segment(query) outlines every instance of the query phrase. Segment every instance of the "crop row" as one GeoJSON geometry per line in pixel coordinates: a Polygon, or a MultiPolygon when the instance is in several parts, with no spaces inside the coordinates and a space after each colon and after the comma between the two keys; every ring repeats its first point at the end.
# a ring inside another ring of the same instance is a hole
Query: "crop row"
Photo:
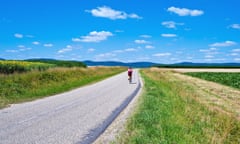
{"type": "Polygon", "coordinates": [[[49,64],[37,62],[32,62],[20,61],[16,61],[13,60],[9,61],[0,61],[0,73],[6,74],[19,73],[25,72],[29,71],[34,70],[42,71],[52,67],[56,67],[55,66],[54,64],[49,64]]]}
{"type": "Polygon", "coordinates": [[[214,73],[210,72],[195,72],[193,73],[186,73],[186,74],[191,76],[200,78],[206,80],[215,82],[220,83],[224,85],[230,86],[236,88],[240,89],[240,73],[222,73],[218,72],[214,73]]]}

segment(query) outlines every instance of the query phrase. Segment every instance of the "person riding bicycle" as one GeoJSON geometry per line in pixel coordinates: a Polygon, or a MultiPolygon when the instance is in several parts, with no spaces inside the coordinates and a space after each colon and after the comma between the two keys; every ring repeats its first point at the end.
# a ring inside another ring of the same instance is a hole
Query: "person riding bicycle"
{"type": "Polygon", "coordinates": [[[129,67],[128,70],[128,80],[131,81],[132,79],[132,75],[133,71],[131,67],[129,67]]]}

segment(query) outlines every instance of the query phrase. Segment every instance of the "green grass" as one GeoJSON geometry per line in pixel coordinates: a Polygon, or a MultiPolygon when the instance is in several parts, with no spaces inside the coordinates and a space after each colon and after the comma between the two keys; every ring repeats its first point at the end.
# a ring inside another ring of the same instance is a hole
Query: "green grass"
{"type": "Polygon", "coordinates": [[[9,104],[23,102],[40,98],[59,93],[66,91],[91,83],[96,82],[126,70],[125,68],[115,67],[111,67],[107,68],[103,67],[96,67],[94,68],[55,68],[49,69],[45,71],[34,71],[20,74],[6,75],[0,75],[0,107],[4,107],[9,104]]]}
{"type": "Polygon", "coordinates": [[[191,73],[186,73],[184,74],[199,78],[204,79],[206,80],[215,82],[220,83],[224,85],[230,86],[235,88],[240,89],[240,73],[222,73],[218,72],[214,73],[210,72],[195,72],[191,73]]]}
{"type": "Polygon", "coordinates": [[[171,72],[162,72],[156,71],[144,70],[141,71],[145,85],[145,89],[140,101],[139,105],[135,113],[128,122],[127,128],[121,137],[116,143],[133,144],[193,144],[198,143],[202,144],[217,143],[240,143],[240,122],[234,118],[210,109],[195,100],[194,92],[192,88],[182,84],[173,78],[171,72]]]}

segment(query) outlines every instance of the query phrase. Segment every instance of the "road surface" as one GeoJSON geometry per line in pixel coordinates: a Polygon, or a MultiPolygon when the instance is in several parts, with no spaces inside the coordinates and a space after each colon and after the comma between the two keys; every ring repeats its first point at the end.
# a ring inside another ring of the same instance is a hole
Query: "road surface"
{"type": "Polygon", "coordinates": [[[106,128],[131,100],[136,94],[141,87],[137,70],[135,70],[133,74],[133,80],[132,84],[129,84],[127,78],[127,72],[122,73],[100,82],[64,93],[31,102],[19,104],[15,104],[8,108],[0,110],[0,144],[49,144],[47,143],[56,144],[85,144],[92,143],[106,128]]]}

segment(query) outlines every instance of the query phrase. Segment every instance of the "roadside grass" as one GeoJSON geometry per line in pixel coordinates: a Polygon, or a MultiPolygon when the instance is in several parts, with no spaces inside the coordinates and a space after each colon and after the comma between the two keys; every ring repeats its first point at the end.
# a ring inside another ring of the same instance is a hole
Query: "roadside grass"
{"type": "Polygon", "coordinates": [[[231,144],[240,143],[240,122],[235,118],[210,108],[196,100],[197,95],[193,88],[187,85],[184,85],[173,77],[172,72],[162,71],[157,71],[150,69],[145,69],[140,71],[144,80],[145,89],[143,94],[140,99],[139,105],[133,116],[129,120],[126,129],[116,143],[133,144],[176,144],[199,143],[203,144],[208,143],[214,144],[231,143],[231,144]]]}
{"type": "Polygon", "coordinates": [[[52,95],[70,90],[84,85],[99,81],[116,74],[124,71],[127,68],[119,67],[100,67],[80,68],[74,67],[76,68],[52,68],[45,71],[33,71],[25,73],[20,74],[6,75],[0,75],[0,108],[6,107],[8,105],[13,103],[17,103],[34,100],[40,98],[52,95]]]}
{"type": "Polygon", "coordinates": [[[230,86],[235,88],[240,89],[240,73],[231,73],[209,72],[192,72],[190,73],[186,73],[184,74],[199,78],[206,80],[215,82],[220,83],[224,85],[230,86]]]}

